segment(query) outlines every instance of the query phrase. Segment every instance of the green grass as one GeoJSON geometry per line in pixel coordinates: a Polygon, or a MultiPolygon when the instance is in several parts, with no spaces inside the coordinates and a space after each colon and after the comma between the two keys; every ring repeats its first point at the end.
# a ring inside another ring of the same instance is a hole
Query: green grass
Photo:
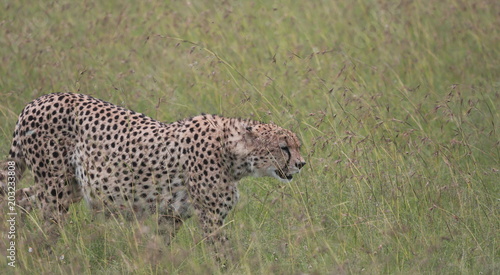
{"type": "MultiPolygon", "coordinates": [[[[296,1],[62,1],[3,1],[0,19],[0,156],[7,156],[16,119],[25,104],[42,94],[65,91],[89,94],[143,113],[163,121],[172,121],[205,112],[272,122],[296,131],[303,142],[303,153],[308,163],[304,171],[289,185],[281,184],[272,179],[245,179],[240,184],[241,201],[228,219],[226,229],[237,259],[229,270],[220,270],[204,243],[194,220],[188,222],[169,247],[149,239],[146,225],[94,218],[82,203],[71,208],[71,218],[62,231],[62,236],[49,253],[37,240],[42,222],[35,216],[18,225],[17,268],[8,268],[6,256],[0,258],[0,274],[87,274],[206,274],[215,273],[244,274],[496,274],[500,268],[500,134],[500,32],[500,7],[496,1],[296,1]]],[[[1,223],[0,255],[6,254],[6,222],[1,223]]],[[[21,186],[33,184],[28,174],[21,186]]]]}

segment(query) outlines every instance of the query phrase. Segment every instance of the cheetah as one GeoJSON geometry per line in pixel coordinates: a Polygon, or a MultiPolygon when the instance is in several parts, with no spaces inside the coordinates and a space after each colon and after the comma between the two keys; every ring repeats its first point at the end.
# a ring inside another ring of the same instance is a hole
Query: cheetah
{"type": "Polygon", "coordinates": [[[300,153],[301,143],[294,133],[276,125],[243,119],[204,114],[168,124],[160,122],[147,116],[87,95],[68,93],[54,93],[42,96],[28,104],[22,111],[16,124],[8,159],[2,163],[0,174],[0,194],[6,195],[8,174],[5,163],[15,164],[17,181],[27,167],[33,172],[35,185],[18,190],[15,196],[17,205],[26,212],[40,207],[47,224],[57,224],[63,221],[71,204],[78,202],[83,198],[91,209],[108,213],[125,212],[137,217],[156,214],[159,226],[165,224],[177,231],[184,221],[194,214],[198,218],[204,237],[223,244],[227,239],[220,229],[224,225],[224,220],[239,198],[237,182],[246,176],[263,177],[273,177],[283,182],[290,182],[306,163],[300,153]]]}

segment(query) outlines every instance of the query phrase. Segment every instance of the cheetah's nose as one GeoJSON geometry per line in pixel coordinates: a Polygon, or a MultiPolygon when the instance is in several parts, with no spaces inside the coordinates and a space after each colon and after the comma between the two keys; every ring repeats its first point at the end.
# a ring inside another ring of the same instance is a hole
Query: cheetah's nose
{"type": "Polygon", "coordinates": [[[299,164],[298,162],[296,166],[300,169],[306,165],[306,162],[299,162],[299,164]]]}

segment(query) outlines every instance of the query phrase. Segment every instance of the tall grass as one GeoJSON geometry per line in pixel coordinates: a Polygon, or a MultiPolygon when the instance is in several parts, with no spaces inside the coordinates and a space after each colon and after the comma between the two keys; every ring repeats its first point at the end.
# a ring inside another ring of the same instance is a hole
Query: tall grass
{"type": "MultiPolygon", "coordinates": [[[[43,248],[43,224],[36,211],[18,226],[17,268],[9,268],[5,256],[0,259],[0,273],[86,274],[107,273],[165,274],[207,274],[211,273],[254,274],[344,274],[355,273],[493,274],[499,271],[500,193],[499,187],[500,153],[499,145],[500,67],[500,5],[495,1],[274,1],[63,1],[4,1],[1,8],[0,66],[0,154],[6,157],[17,116],[27,102],[45,93],[67,91],[89,94],[143,113],[163,121],[172,121],[204,112],[274,122],[299,133],[308,165],[291,184],[285,185],[270,179],[245,179],[240,184],[241,201],[228,219],[226,227],[236,260],[227,270],[221,270],[202,241],[195,220],[189,221],[169,247],[151,236],[155,226],[99,218],[92,215],[83,203],[75,206],[58,242],[49,249],[43,248]]],[[[30,186],[34,181],[28,174],[21,185],[30,186]]],[[[1,223],[0,232],[5,241],[7,224],[1,223]]],[[[6,253],[5,243],[1,242],[0,251],[6,253]]]]}

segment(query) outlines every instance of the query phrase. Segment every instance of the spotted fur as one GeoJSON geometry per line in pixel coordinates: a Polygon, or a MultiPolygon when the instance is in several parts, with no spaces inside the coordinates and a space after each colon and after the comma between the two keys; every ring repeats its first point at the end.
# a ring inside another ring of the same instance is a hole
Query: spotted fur
{"type": "MultiPolygon", "coordinates": [[[[168,124],[160,122],[146,116],[83,94],[57,93],[42,96],[28,104],[22,111],[15,128],[8,160],[16,163],[18,180],[26,167],[33,171],[35,184],[31,187],[22,189],[16,194],[18,206],[29,212],[35,206],[41,207],[46,220],[61,222],[71,204],[84,199],[91,208],[109,213],[127,213],[140,217],[156,213],[159,218],[159,224],[174,224],[175,231],[194,212],[199,219],[206,237],[224,242],[225,238],[218,230],[223,224],[225,218],[238,200],[237,181],[246,176],[271,176],[287,183],[306,164],[299,152],[300,142],[294,133],[273,124],[211,115],[202,115],[168,124]]],[[[0,175],[0,190],[5,191],[5,170],[0,175]]]]}

